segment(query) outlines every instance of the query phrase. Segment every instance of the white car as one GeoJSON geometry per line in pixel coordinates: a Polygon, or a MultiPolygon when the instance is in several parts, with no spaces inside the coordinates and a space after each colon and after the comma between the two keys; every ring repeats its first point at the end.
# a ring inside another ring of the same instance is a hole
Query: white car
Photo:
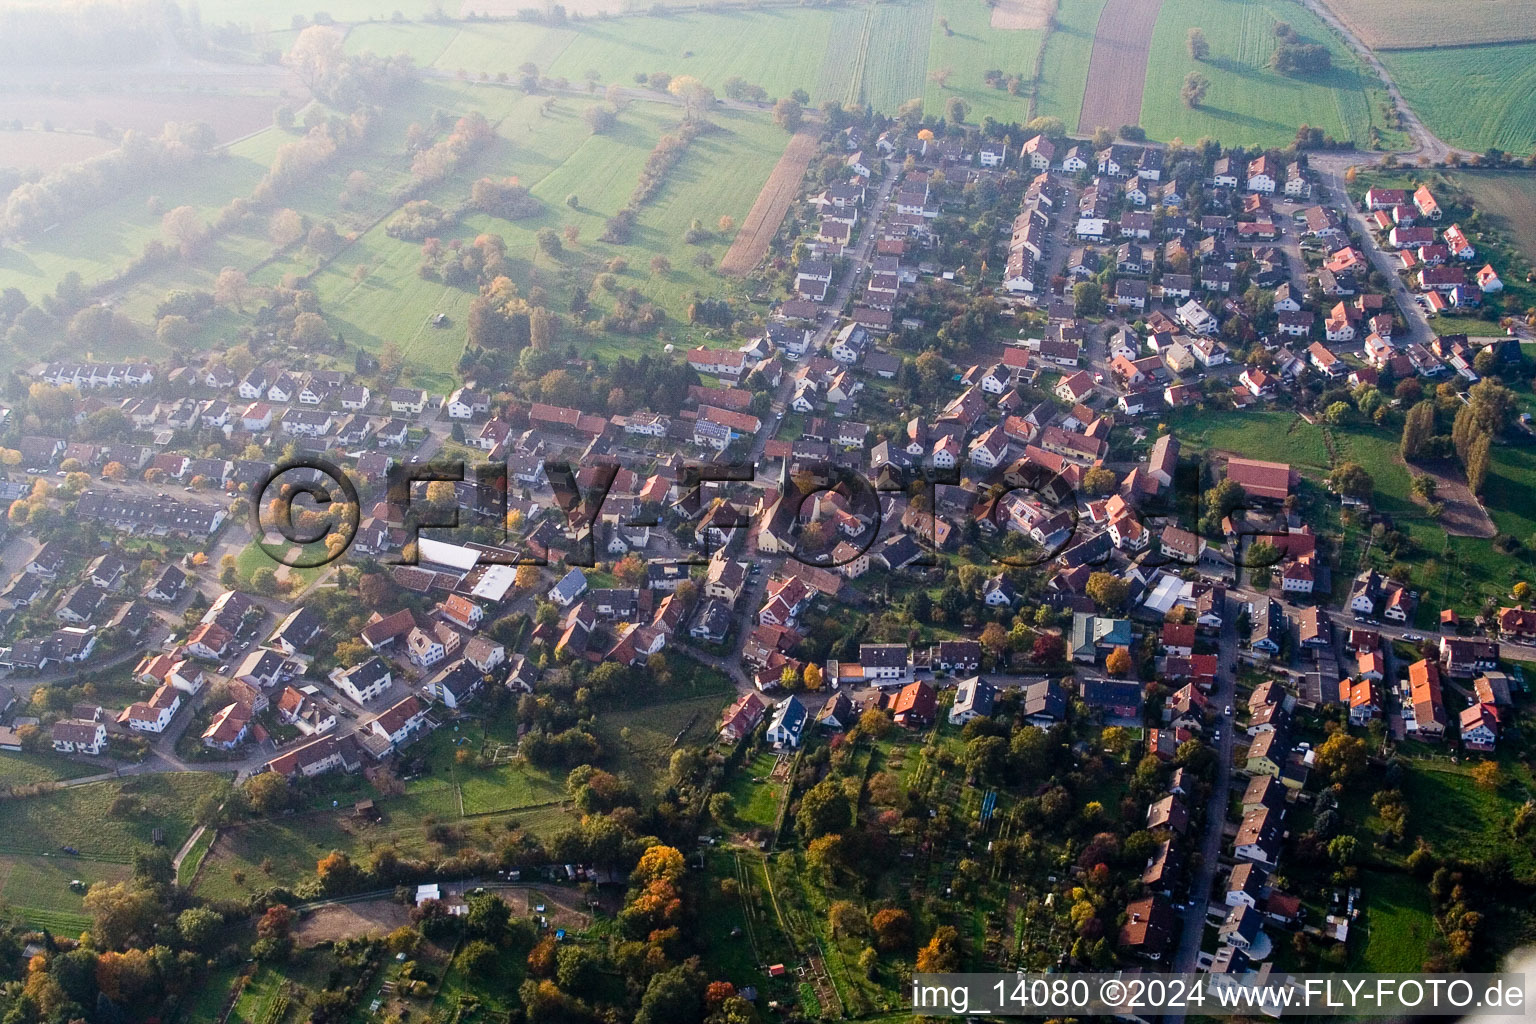
{"type": "Polygon", "coordinates": [[[1234,708],[1230,705],[1225,706],[1225,716],[1230,717],[1234,714],[1234,708]]]}

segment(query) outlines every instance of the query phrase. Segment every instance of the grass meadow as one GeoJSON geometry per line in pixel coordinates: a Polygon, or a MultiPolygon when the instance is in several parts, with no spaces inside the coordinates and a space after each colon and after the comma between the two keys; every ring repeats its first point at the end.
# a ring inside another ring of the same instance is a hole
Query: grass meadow
{"type": "MultiPolygon", "coordinates": [[[[941,116],[951,95],[960,97],[969,109],[967,120],[976,124],[989,115],[1000,121],[1022,123],[1028,120],[1028,89],[1014,97],[1004,88],[995,88],[984,81],[984,73],[992,69],[1030,81],[1045,32],[1038,30],[1004,31],[990,28],[990,9],[986,4],[962,0],[937,0],[926,58],[929,71],[950,70],[946,86],[930,81],[915,95],[923,96],[926,112],[941,116]],[[945,31],[940,19],[947,19],[949,31],[945,31]]],[[[871,65],[890,58],[881,52],[881,43],[877,35],[868,58],[871,65]]]]}
{"type": "Polygon", "coordinates": [[[1297,4],[1276,0],[1165,0],[1154,31],[1143,98],[1141,122],[1150,137],[1165,140],[1180,138],[1189,144],[1202,137],[1216,138],[1228,145],[1289,145],[1301,124],[1319,127],[1334,137],[1369,144],[1372,126],[1381,127],[1376,80],[1367,78],[1350,52],[1319,20],[1297,4]],[[1289,23],[1304,39],[1330,47],[1334,68],[1323,76],[1291,77],[1274,72],[1266,65],[1277,44],[1273,29],[1280,20],[1289,23]],[[1199,109],[1189,109],[1179,99],[1182,82],[1189,71],[1198,71],[1210,81],[1209,92],[1199,109]],[[1204,29],[1211,55],[1198,63],[1187,52],[1187,31],[1193,26],[1204,29]]]}
{"type": "Polygon", "coordinates": [[[1536,150],[1536,103],[1531,102],[1536,86],[1536,43],[1391,51],[1379,54],[1406,99],[1431,131],[1448,143],[1479,153],[1493,146],[1523,157],[1536,150]]]}
{"type": "Polygon", "coordinates": [[[1088,65],[1099,18],[1107,0],[1059,0],[1055,28],[1045,38],[1042,73],[1034,93],[1034,111],[1036,115],[1057,117],[1070,127],[1076,127],[1087,83],[1088,65]]]}

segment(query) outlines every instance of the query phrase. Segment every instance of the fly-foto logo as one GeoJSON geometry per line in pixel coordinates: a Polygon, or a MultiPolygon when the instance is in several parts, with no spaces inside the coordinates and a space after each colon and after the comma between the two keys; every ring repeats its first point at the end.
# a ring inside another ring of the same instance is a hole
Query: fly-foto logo
{"type": "MultiPolygon", "coordinates": [[[[612,492],[623,466],[610,459],[579,468],[568,462],[546,462],[555,534],[565,565],[596,566],[603,528],[635,529],[692,523],[699,527],[686,562],[701,564],[730,544],[735,530],[758,531],[758,550],[785,555],[811,566],[834,570],[865,556],[897,531],[918,539],[922,551],[904,564],[921,568],[939,565],[938,550],[962,547],[973,562],[1018,569],[1046,566],[1072,551],[1074,565],[1107,566],[1116,547],[1085,512],[1074,477],[1022,458],[965,483],[956,468],[883,466],[871,477],[835,463],[803,463],[762,480],[754,463],[689,461],[682,466],[668,501],[644,503],[612,492]],[[610,499],[622,498],[623,513],[609,514],[610,499]]],[[[390,564],[417,565],[422,530],[436,531],[429,539],[471,530],[481,564],[545,565],[549,543],[531,544],[509,531],[510,487],[506,463],[436,460],[391,465],[382,503],[370,502],[370,521],[383,524],[369,539],[369,553],[390,564]]],[[[268,557],[292,568],[316,568],[338,560],[358,541],[363,521],[360,488],[344,470],[322,458],[298,458],[276,466],[251,496],[253,532],[268,557]]],[[[1153,508],[1128,503],[1119,514],[1122,531],[1128,520],[1159,541],[1121,554],[1146,570],[1166,565],[1182,569],[1207,561],[1214,569],[1269,568],[1276,561],[1273,533],[1235,525],[1217,545],[1176,526],[1182,498],[1176,487],[1153,508]]],[[[1248,502],[1228,487],[1215,520],[1243,524],[1248,502]]],[[[1196,473],[1196,511],[1207,510],[1216,496],[1196,473]]]]}

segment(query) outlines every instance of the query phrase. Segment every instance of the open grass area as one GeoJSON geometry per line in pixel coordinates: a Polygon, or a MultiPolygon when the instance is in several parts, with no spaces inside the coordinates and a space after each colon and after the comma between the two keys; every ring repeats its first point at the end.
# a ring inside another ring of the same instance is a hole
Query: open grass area
{"type": "Polygon", "coordinates": [[[79,762],[47,752],[34,753],[22,752],[2,752],[0,756],[0,787],[15,787],[44,782],[66,780],[100,773],[100,767],[79,762]]]}
{"type": "Polygon", "coordinates": [[[1034,111],[1037,116],[1059,117],[1069,128],[1077,125],[1087,81],[1088,65],[1099,18],[1105,5],[1105,0],[1061,0],[1058,6],[1054,29],[1045,37],[1042,73],[1034,93],[1034,111]]]}
{"type": "Polygon", "coordinates": [[[1409,104],[1433,132],[1446,142],[1479,153],[1493,146],[1524,157],[1536,148],[1536,105],[1530,101],[1536,86],[1536,42],[1505,45],[1404,50],[1379,54],[1409,104]]]}
{"type": "Polygon", "coordinates": [[[70,882],[78,881],[87,886],[101,881],[116,882],[128,877],[129,871],[126,865],[60,855],[48,857],[0,857],[0,905],[36,927],[46,927],[67,935],[77,935],[89,925],[90,918],[83,908],[83,891],[77,892],[70,888],[70,882]]]}
{"type": "Polygon", "coordinates": [[[1308,467],[1327,471],[1329,460],[1321,428],[1305,421],[1291,412],[1276,410],[1234,412],[1227,410],[1205,410],[1171,415],[1166,419],[1172,431],[1186,448],[1198,450],[1210,448],[1238,453],[1249,458],[1288,463],[1299,468],[1308,467]]]}
{"type": "Polygon", "coordinates": [[[517,75],[520,64],[532,61],[543,74],[582,83],[594,69],[601,84],[617,83],[632,87],[635,75],[656,72],[694,76],[719,92],[728,78],[737,75],[779,97],[804,87],[816,103],[844,96],[817,94],[828,41],[847,29],[853,19],[843,12],[824,10],[772,9],[768,10],[729,10],[592,20],[555,27],[522,22],[465,23],[460,25],[367,25],[354,28],[346,41],[350,51],[409,52],[421,63],[451,72],[517,75]]]}
{"type": "Polygon", "coordinates": [[[759,750],[734,775],[725,791],[731,796],[735,818],[741,825],[750,827],[771,828],[775,821],[785,788],[783,784],[767,781],[778,757],[771,750],[759,750]]]}
{"type": "Polygon", "coordinates": [[[1377,973],[1415,971],[1423,968],[1429,940],[1435,929],[1424,883],[1406,874],[1382,871],[1366,870],[1361,873],[1360,882],[1364,903],[1364,911],[1351,936],[1352,955],[1348,970],[1377,973]],[[1357,940],[1356,935],[1363,930],[1363,938],[1357,940]]]}
{"type": "MultiPolygon", "coordinates": [[[[930,73],[949,70],[944,86],[929,80],[926,90],[912,95],[922,95],[926,114],[943,115],[950,97],[959,96],[969,109],[967,120],[976,124],[989,115],[1000,121],[1022,123],[1029,119],[1027,88],[1012,96],[1005,88],[990,86],[984,79],[985,72],[996,69],[1006,76],[1019,76],[1027,86],[1033,75],[1036,58],[1045,37],[1042,30],[999,31],[990,27],[991,7],[973,0],[939,0],[933,6],[932,28],[926,63],[930,73]],[[947,32],[940,19],[948,20],[947,32]]],[[[881,35],[876,35],[868,58],[870,67],[877,68],[896,55],[882,52],[881,35]]],[[[877,32],[883,27],[877,19],[877,32]]]]}
{"type": "Polygon", "coordinates": [[[1496,791],[1477,786],[1470,773],[1471,763],[1456,764],[1441,758],[1413,762],[1403,788],[1411,809],[1410,828],[1421,835],[1441,856],[1455,856],[1475,860],[1497,852],[1508,854],[1514,876],[1530,878],[1536,871],[1536,850],[1512,837],[1508,826],[1516,808],[1536,795],[1529,766],[1510,758],[1503,761],[1505,781],[1496,791]]]}
{"type": "Polygon", "coordinates": [[[77,849],[82,857],[128,864],[136,847],[151,845],[154,829],[162,829],[164,847],[175,852],[191,833],[194,808],[203,795],[222,791],[228,784],[223,777],[207,771],[142,775],[87,784],[43,795],[0,802],[0,852],[16,854],[56,854],[64,845],[77,849]]]}
{"type": "Polygon", "coordinates": [[[1293,140],[1298,125],[1316,126],[1335,138],[1370,144],[1372,127],[1382,127],[1378,82],[1363,71],[1343,43],[1301,5],[1280,0],[1164,0],[1153,36],[1143,99],[1141,122],[1151,137],[1167,141],[1177,137],[1189,143],[1205,136],[1229,145],[1285,146],[1293,140]],[[1321,75],[1285,76],[1267,66],[1278,42],[1273,29],[1282,20],[1307,41],[1328,46],[1333,56],[1333,69],[1321,75]],[[1197,71],[1211,82],[1201,107],[1190,110],[1180,100],[1180,87],[1189,71],[1197,71]],[[1201,27],[1210,45],[1210,56],[1198,63],[1187,54],[1187,31],[1192,27],[1201,27]]]}
{"type": "Polygon", "coordinates": [[[730,691],[722,690],[710,694],[600,713],[595,724],[608,761],[643,791],[651,790],[666,774],[673,750],[679,745],[695,745],[707,743],[718,725],[720,714],[733,697],[730,691]],[[682,744],[673,744],[681,732],[682,744]]]}

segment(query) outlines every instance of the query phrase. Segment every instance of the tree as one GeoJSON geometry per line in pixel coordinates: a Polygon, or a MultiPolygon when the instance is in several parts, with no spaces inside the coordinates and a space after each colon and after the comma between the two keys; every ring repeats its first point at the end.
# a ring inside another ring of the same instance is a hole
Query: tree
{"type": "Polygon", "coordinates": [[[1490,460],[1491,434],[1481,432],[1473,441],[1469,447],[1465,461],[1465,471],[1468,488],[1476,495],[1481,495],[1485,481],[1490,460]]]}
{"type": "Polygon", "coordinates": [[[792,133],[798,130],[803,123],[803,109],[800,103],[791,97],[787,97],[777,100],[772,111],[775,123],[784,130],[792,133]]]}
{"type": "Polygon", "coordinates": [[[1521,581],[1514,584],[1511,592],[1512,596],[1517,603],[1523,605],[1529,601],[1534,590],[1529,582],[1521,581]]]}
{"type": "Polygon", "coordinates": [[[1329,425],[1338,426],[1346,424],[1353,418],[1356,409],[1347,402],[1339,401],[1331,403],[1324,411],[1323,418],[1329,425]]]}
{"type": "Polygon", "coordinates": [[[1499,789],[1504,781],[1503,772],[1498,761],[1481,761],[1471,769],[1471,775],[1475,783],[1484,790],[1495,791],[1499,789]]]}
{"type": "Polygon", "coordinates": [[[284,63],[292,68],[303,83],[312,91],[318,92],[322,82],[340,66],[344,58],[343,42],[340,33],[326,26],[312,25],[301,32],[284,58],[284,63]]]}
{"type": "Polygon", "coordinates": [[[828,925],[833,936],[837,938],[856,938],[865,935],[869,929],[869,920],[862,909],[850,901],[840,900],[833,903],[828,911],[828,925]]]}
{"type": "Polygon", "coordinates": [[[1364,741],[1341,731],[1331,735],[1315,749],[1315,767],[1333,782],[1343,782],[1364,772],[1368,762],[1369,751],[1364,741]]]}
{"type": "Polygon", "coordinates": [[[642,855],[631,877],[631,886],[640,886],[659,880],[674,884],[680,881],[687,869],[682,854],[673,847],[658,844],[647,849],[642,855]]]}
{"type": "Polygon", "coordinates": [[[1083,477],[1083,490],[1091,496],[1101,496],[1113,493],[1118,486],[1119,478],[1114,471],[1101,466],[1089,470],[1083,477]]]}
{"type": "Polygon", "coordinates": [[[230,306],[243,313],[243,303],[249,291],[249,283],[245,273],[234,267],[224,267],[217,276],[213,291],[215,302],[221,305],[230,306]]]}
{"type": "MultiPolygon", "coordinates": [[[[485,978],[494,974],[501,959],[500,952],[490,943],[480,938],[465,943],[458,954],[458,963],[470,977],[485,978]]],[[[574,950],[579,947],[569,947],[574,950]]]]}
{"type": "Polygon", "coordinates": [[[1340,866],[1346,866],[1354,861],[1359,841],[1353,835],[1340,835],[1330,841],[1327,848],[1329,857],[1334,863],[1340,866]]]}
{"type": "Polygon", "coordinates": [[[1197,72],[1190,71],[1186,76],[1182,84],[1180,94],[1182,100],[1186,106],[1192,109],[1199,108],[1205,97],[1210,85],[1209,80],[1197,72]]]}
{"type": "Polygon", "coordinates": [[[851,822],[853,809],[842,787],[829,778],[824,780],[808,790],[802,798],[796,820],[796,826],[804,841],[844,830],[851,822]]]}
{"type": "Polygon", "coordinates": [[[893,724],[892,719],[881,709],[871,706],[863,711],[860,715],[857,728],[861,734],[877,740],[887,735],[893,724]]]}
{"type": "Polygon", "coordinates": [[[1077,283],[1073,289],[1073,296],[1076,310],[1080,315],[1091,316],[1103,312],[1103,288],[1098,282],[1089,280],[1077,283]]]}
{"type": "Polygon", "coordinates": [[[1424,474],[1414,475],[1411,487],[1414,494],[1425,501],[1433,501],[1437,493],[1437,482],[1435,478],[1424,474]]]}
{"type": "Polygon", "coordinates": [[[907,911],[896,908],[887,908],[876,912],[870,923],[876,939],[876,946],[883,952],[897,952],[910,946],[913,938],[913,924],[911,916],[907,911]]]}
{"type": "Polygon", "coordinates": [[[507,933],[511,917],[510,907],[499,895],[489,892],[470,894],[467,900],[467,910],[465,918],[466,931],[469,935],[487,940],[494,943],[500,943],[507,933]]]}
{"type": "Polygon", "coordinates": [[[945,925],[936,929],[929,941],[918,953],[915,965],[916,971],[920,973],[952,973],[958,970],[960,963],[960,943],[958,931],[952,926],[945,925]]]}
{"type": "Polygon", "coordinates": [[[160,917],[160,907],[152,892],[134,887],[122,882],[113,883],[99,882],[90,887],[83,900],[86,911],[92,915],[91,933],[99,949],[119,949],[129,945],[144,945],[150,940],[154,925],[160,917]]]}
{"type": "Polygon", "coordinates": [[[266,910],[257,923],[256,930],[259,937],[282,940],[290,937],[292,925],[296,917],[291,908],[283,904],[276,904],[266,910]]]}
{"type": "Polygon", "coordinates": [[[671,80],[666,91],[683,102],[686,120],[696,120],[702,113],[705,106],[714,102],[714,91],[691,75],[682,75],[671,80]]]}
{"type": "Polygon", "coordinates": [[[1206,59],[1210,51],[1209,44],[1202,29],[1198,27],[1192,27],[1187,30],[1186,42],[1188,51],[1191,58],[1198,61],[1202,61],[1206,59]]]}
{"type": "Polygon", "coordinates": [[[1091,573],[1086,583],[1085,592],[1103,610],[1114,610],[1123,607],[1129,593],[1129,582],[1113,572],[1100,571],[1091,573]]]}
{"type": "Polygon", "coordinates": [[[1062,661],[1066,653],[1066,643],[1061,635],[1053,633],[1041,633],[1036,638],[1032,646],[1031,657],[1037,664],[1053,664],[1062,661]]]}
{"type": "Polygon", "coordinates": [[[946,120],[953,124],[963,124],[969,111],[965,102],[958,96],[951,96],[946,103],[945,110],[946,120]]]}
{"type": "Polygon", "coordinates": [[[1423,400],[1412,406],[1406,414],[1400,444],[1400,454],[1407,461],[1411,461],[1419,457],[1434,431],[1435,419],[1435,403],[1430,400],[1423,400]]]}
{"type": "Polygon", "coordinates": [[[354,886],[358,880],[359,872],[346,853],[334,850],[317,862],[317,875],[324,891],[332,894],[345,891],[354,886]]]}
{"type": "Polygon", "coordinates": [[[1363,467],[1353,461],[1339,464],[1329,475],[1328,480],[1330,488],[1341,495],[1354,498],[1365,499],[1370,497],[1374,489],[1374,480],[1363,467]]]}
{"type": "Polygon", "coordinates": [[[614,110],[610,107],[599,105],[593,105],[584,112],[583,116],[594,134],[602,134],[612,129],[617,124],[617,116],[614,110]]]}
{"type": "Polygon", "coordinates": [[[264,772],[252,776],[242,785],[241,792],[249,806],[258,813],[265,815],[271,815],[286,808],[291,798],[287,777],[275,772],[264,772]]]}
{"type": "Polygon", "coordinates": [[[170,242],[176,246],[184,258],[189,257],[208,234],[207,225],[195,207],[183,205],[166,212],[162,218],[162,229],[170,242]]]}
{"type": "Polygon", "coordinates": [[[1128,649],[1122,646],[1117,646],[1107,655],[1105,665],[1106,671],[1116,677],[1124,676],[1131,669],[1131,659],[1128,649]]]}
{"type": "Polygon", "coordinates": [[[216,912],[202,907],[195,907],[182,911],[177,918],[177,929],[183,940],[188,946],[205,953],[211,951],[211,947],[224,925],[223,917],[216,912]]]}
{"type": "Polygon", "coordinates": [[[633,1024],[674,1024],[681,1021],[694,1021],[702,1018],[702,979],[697,977],[697,971],[684,966],[679,966],[652,976],[641,1001],[640,1007],[633,1024]]]}
{"type": "Polygon", "coordinates": [[[813,692],[820,690],[823,680],[823,673],[821,668],[813,662],[806,664],[803,673],[803,682],[805,690],[813,692]]]}

